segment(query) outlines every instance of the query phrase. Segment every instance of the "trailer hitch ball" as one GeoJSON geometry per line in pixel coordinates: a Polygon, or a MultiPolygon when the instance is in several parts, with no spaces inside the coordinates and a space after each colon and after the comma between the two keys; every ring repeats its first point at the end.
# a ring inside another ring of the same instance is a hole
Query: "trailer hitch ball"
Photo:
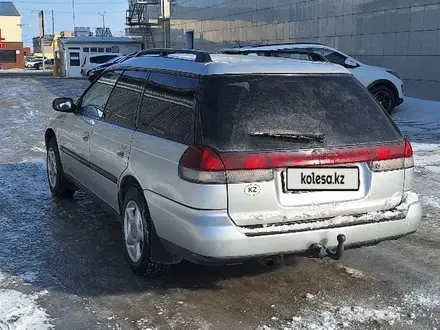
{"type": "Polygon", "coordinates": [[[339,260],[342,256],[344,249],[344,243],[346,240],[346,236],[340,233],[337,237],[338,244],[336,248],[336,249],[327,248],[323,244],[317,243],[312,244],[308,250],[311,257],[323,259],[323,258],[328,257],[334,260],[339,260]]]}
{"type": "Polygon", "coordinates": [[[338,244],[335,251],[329,248],[326,249],[327,255],[330,258],[334,260],[340,260],[342,256],[344,249],[344,243],[346,240],[346,236],[342,234],[339,234],[337,237],[338,244]]]}

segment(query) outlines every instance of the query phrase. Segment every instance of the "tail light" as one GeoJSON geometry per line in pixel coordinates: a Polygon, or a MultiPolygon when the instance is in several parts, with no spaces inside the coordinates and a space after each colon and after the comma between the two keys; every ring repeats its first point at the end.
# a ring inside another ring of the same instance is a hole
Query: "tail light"
{"type": "MultiPolygon", "coordinates": [[[[226,165],[231,165],[230,161],[224,162],[231,156],[225,155],[221,156],[209,148],[192,146],[187,149],[182,156],[179,162],[179,176],[184,180],[196,183],[216,184],[270,181],[274,179],[274,174],[272,169],[252,168],[252,164],[246,164],[250,167],[238,168],[231,168],[226,165]]],[[[241,159],[244,156],[233,156],[241,159]]]]}
{"type": "Polygon", "coordinates": [[[227,153],[218,153],[206,147],[191,146],[184,153],[179,162],[179,176],[184,180],[197,183],[218,184],[223,183],[237,183],[270,181],[274,179],[274,169],[299,166],[334,165],[367,162],[371,170],[375,172],[388,171],[413,167],[413,154],[410,142],[405,138],[405,143],[386,146],[341,149],[331,150],[326,149],[283,153],[261,153],[257,154],[227,153]]]}
{"type": "Polygon", "coordinates": [[[414,166],[412,146],[407,138],[404,138],[404,144],[400,147],[402,150],[400,157],[394,157],[390,159],[378,160],[370,162],[370,169],[375,172],[380,172],[396,170],[410,168],[414,166]]]}

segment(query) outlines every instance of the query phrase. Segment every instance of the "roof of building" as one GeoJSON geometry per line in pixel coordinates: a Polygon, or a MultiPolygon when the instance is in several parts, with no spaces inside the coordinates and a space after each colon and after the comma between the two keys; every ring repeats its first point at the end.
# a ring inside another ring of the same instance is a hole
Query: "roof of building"
{"type": "Polygon", "coordinates": [[[351,72],[341,66],[325,62],[315,62],[281,58],[238,55],[209,54],[211,60],[199,62],[195,60],[195,54],[174,54],[166,56],[150,55],[136,56],[127,60],[116,66],[121,67],[135,67],[177,71],[202,75],[229,74],[328,74],[346,74],[351,72]]]}
{"type": "Polygon", "coordinates": [[[0,16],[21,16],[15,6],[12,2],[0,2],[0,16]]]}
{"type": "Polygon", "coordinates": [[[79,36],[75,37],[71,37],[63,38],[61,39],[64,44],[72,44],[93,43],[140,43],[139,41],[124,37],[110,37],[90,36],[79,36]]]}

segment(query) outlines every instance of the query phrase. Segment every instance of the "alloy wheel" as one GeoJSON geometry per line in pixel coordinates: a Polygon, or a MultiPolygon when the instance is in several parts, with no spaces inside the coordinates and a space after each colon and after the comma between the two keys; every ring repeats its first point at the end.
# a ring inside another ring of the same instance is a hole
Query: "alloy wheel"
{"type": "Polygon", "coordinates": [[[391,110],[392,103],[392,97],[387,91],[383,90],[378,90],[374,95],[375,98],[384,109],[388,112],[391,110]]]}
{"type": "Polygon", "coordinates": [[[124,215],[124,236],[126,249],[130,259],[134,262],[138,262],[141,258],[143,253],[144,245],[144,229],[143,220],[140,208],[135,201],[131,200],[127,204],[124,215]]]}
{"type": "Polygon", "coordinates": [[[49,147],[47,154],[47,167],[48,179],[49,183],[52,188],[56,188],[55,187],[57,183],[57,176],[58,172],[57,165],[55,150],[54,151],[53,147],[49,147]]]}

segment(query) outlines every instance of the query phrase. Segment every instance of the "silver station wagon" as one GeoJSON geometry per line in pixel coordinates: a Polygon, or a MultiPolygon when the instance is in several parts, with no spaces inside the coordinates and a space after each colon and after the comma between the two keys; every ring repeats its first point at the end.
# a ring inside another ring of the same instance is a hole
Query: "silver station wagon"
{"type": "Polygon", "coordinates": [[[215,54],[192,50],[157,49],[143,51],[131,58],[104,71],[75,103],[70,97],[53,100],[54,114],[45,133],[47,152],[47,172],[50,189],[54,197],[70,197],[79,189],[88,190],[121,218],[123,244],[128,264],[136,274],[150,277],[160,275],[171,265],[186,260],[201,264],[233,264],[256,260],[270,266],[280,257],[293,254],[340,259],[345,249],[360,247],[407,235],[418,230],[422,215],[421,202],[413,191],[414,171],[412,145],[365,87],[345,68],[333,64],[278,58],[215,54]]]}

